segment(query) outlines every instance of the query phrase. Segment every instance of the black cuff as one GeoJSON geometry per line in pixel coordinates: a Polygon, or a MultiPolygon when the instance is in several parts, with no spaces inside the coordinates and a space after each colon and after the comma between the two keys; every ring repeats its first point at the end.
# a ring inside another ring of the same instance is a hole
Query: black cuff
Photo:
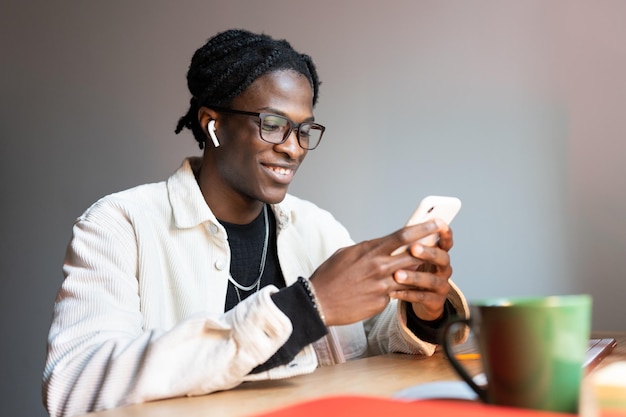
{"type": "Polygon", "coordinates": [[[287,341],[269,360],[253,369],[250,373],[257,373],[262,372],[280,365],[287,364],[306,346],[314,342],[322,337],[327,333],[327,329],[319,315],[315,305],[308,293],[304,283],[299,281],[288,287],[286,287],[271,295],[272,299],[277,306],[291,321],[293,328],[291,335],[287,341]]]}
{"type": "Polygon", "coordinates": [[[436,344],[440,342],[439,333],[440,328],[446,323],[449,318],[453,316],[456,312],[452,304],[449,300],[445,300],[443,315],[440,318],[433,321],[429,321],[423,320],[417,317],[413,310],[410,303],[407,303],[406,307],[407,327],[420,339],[433,344],[436,344]]]}

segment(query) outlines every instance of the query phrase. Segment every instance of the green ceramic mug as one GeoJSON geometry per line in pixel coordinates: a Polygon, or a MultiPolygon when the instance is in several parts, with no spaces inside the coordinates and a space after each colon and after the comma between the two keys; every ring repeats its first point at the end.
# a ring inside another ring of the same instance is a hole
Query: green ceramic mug
{"type": "Polygon", "coordinates": [[[567,295],[561,296],[487,299],[470,303],[470,319],[452,319],[444,328],[443,347],[454,369],[485,403],[560,412],[577,413],[578,409],[584,361],[590,334],[592,298],[588,295],[567,295]],[[452,326],[460,322],[469,325],[477,343],[487,383],[479,386],[455,357],[449,335],[452,326]]]}

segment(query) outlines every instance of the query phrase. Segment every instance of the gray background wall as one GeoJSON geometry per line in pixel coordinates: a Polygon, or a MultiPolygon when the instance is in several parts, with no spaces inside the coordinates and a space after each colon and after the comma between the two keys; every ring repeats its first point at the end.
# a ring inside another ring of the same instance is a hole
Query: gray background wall
{"type": "Polygon", "coordinates": [[[470,299],[489,296],[590,293],[595,297],[593,329],[625,330],[626,210],[625,180],[626,82],[626,1],[611,1],[361,1],[153,1],[61,2],[4,0],[0,5],[0,178],[1,204],[0,416],[42,416],[40,378],[53,299],[62,279],[61,264],[73,220],[100,196],[141,183],[162,180],[177,168],[184,156],[200,153],[189,134],[173,136],[174,123],[187,109],[185,74],[192,52],[214,33],[235,26],[288,38],[296,48],[313,55],[324,83],[315,116],[329,128],[322,147],[309,155],[291,191],[334,212],[359,241],[385,234],[401,226],[421,197],[430,193],[460,196],[465,205],[453,224],[456,244],[453,253],[454,278],[470,299]]]}

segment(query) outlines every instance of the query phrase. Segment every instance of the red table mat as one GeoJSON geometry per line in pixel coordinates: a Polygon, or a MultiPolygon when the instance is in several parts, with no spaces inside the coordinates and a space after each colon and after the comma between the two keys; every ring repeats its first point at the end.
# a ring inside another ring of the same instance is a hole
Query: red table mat
{"type": "MultiPolygon", "coordinates": [[[[472,417],[494,417],[498,416],[515,417],[560,417],[575,416],[570,414],[488,405],[471,401],[455,400],[420,400],[411,402],[382,398],[355,396],[336,396],[307,401],[266,413],[257,415],[257,417],[320,417],[343,416],[370,417],[388,416],[399,417],[403,416],[472,417]]],[[[626,412],[602,410],[597,417],[626,417],[626,412]]]]}

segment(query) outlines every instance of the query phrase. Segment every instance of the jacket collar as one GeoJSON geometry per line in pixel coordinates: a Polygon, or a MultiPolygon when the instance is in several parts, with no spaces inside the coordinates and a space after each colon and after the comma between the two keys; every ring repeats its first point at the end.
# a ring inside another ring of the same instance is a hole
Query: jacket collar
{"type": "MultiPolygon", "coordinates": [[[[177,170],[167,181],[167,188],[170,202],[176,227],[181,228],[192,228],[204,223],[208,222],[221,226],[213,213],[205,201],[195,177],[194,172],[197,172],[200,168],[202,161],[201,157],[191,157],[185,159],[181,165],[177,170]]],[[[271,206],[274,212],[279,230],[285,228],[290,222],[292,206],[292,197],[288,194],[283,201],[277,204],[271,206]]]]}

